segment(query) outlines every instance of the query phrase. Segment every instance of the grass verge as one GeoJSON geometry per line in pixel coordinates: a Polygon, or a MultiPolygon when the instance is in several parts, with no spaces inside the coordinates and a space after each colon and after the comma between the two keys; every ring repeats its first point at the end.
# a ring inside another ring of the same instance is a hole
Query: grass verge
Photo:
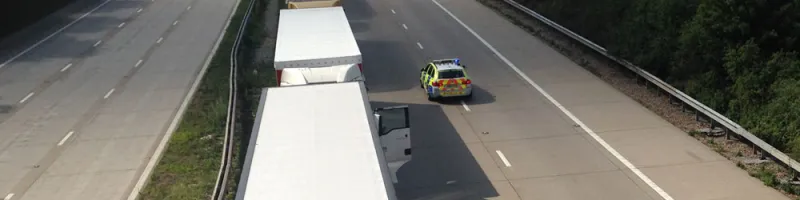
{"type": "Polygon", "coordinates": [[[668,98],[659,91],[650,89],[645,85],[639,84],[636,75],[632,75],[627,69],[595,52],[582,44],[574,40],[532,17],[500,0],[476,0],[504,17],[514,24],[534,35],[561,53],[617,89],[684,131],[689,135],[733,162],[753,177],[762,181],[765,185],[773,188],[793,199],[800,199],[800,186],[791,182],[791,172],[785,167],[769,159],[761,159],[762,155],[754,150],[748,141],[734,137],[729,138],[712,136],[696,131],[701,128],[707,128],[711,125],[706,122],[696,120],[693,112],[686,112],[678,105],[672,104],[668,98]]]}
{"type": "Polygon", "coordinates": [[[208,199],[212,192],[218,172],[223,144],[228,92],[230,63],[230,55],[238,29],[246,12],[249,2],[255,0],[240,0],[240,1],[213,58],[178,128],[172,136],[159,162],[139,196],[139,199],[147,200],[184,199],[208,199]]]}

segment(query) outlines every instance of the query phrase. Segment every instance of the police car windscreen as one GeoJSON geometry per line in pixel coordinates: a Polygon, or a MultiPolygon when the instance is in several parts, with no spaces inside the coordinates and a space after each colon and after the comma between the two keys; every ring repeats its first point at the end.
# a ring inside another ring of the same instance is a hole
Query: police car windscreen
{"type": "Polygon", "coordinates": [[[445,70],[439,72],[439,78],[444,79],[463,78],[464,76],[464,75],[463,71],[459,70],[445,70]]]}

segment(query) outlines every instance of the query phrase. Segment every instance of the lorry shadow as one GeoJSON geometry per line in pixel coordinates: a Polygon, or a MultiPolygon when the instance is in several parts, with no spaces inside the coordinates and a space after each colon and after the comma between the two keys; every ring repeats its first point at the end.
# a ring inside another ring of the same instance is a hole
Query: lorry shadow
{"type": "Polygon", "coordinates": [[[372,19],[375,15],[375,11],[372,6],[368,0],[341,0],[343,9],[344,9],[348,20],[353,21],[358,21],[362,20],[366,22],[372,19]]]}
{"type": "Polygon", "coordinates": [[[440,199],[483,199],[500,196],[482,169],[477,158],[484,158],[480,161],[485,165],[494,167],[494,161],[487,155],[476,156],[472,154],[487,153],[479,141],[467,143],[463,140],[460,134],[474,134],[470,133],[459,133],[451,123],[441,106],[437,105],[400,103],[371,101],[372,108],[401,105],[408,105],[412,132],[411,138],[412,148],[412,160],[399,169],[397,176],[399,182],[394,185],[398,199],[405,200],[440,199]]]}
{"type": "Polygon", "coordinates": [[[370,93],[377,93],[408,90],[419,86],[418,67],[423,65],[419,64],[403,44],[399,42],[376,40],[357,40],[358,45],[362,53],[363,72],[365,76],[366,82],[370,93]]]}

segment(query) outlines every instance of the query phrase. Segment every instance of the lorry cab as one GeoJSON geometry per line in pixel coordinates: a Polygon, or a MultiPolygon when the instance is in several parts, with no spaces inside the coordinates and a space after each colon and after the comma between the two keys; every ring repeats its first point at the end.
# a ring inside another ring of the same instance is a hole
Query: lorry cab
{"type": "Polygon", "coordinates": [[[338,83],[356,81],[366,81],[361,70],[361,64],[346,64],[344,65],[337,65],[325,67],[301,68],[284,68],[280,76],[280,86],[288,86],[314,84],[333,83],[338,83]]]}
{"type": "Polygon", "coordinates": [[[398,181],[396,174],[400,167],[412,159],[411,145],[411,129],[407,105],[401,105],[403,106],[384,107],[375,109],[374,115],[377,126],[378,134],[387,164],[391,172],[391,176],[392,182],[397,183],[398,181]]]}

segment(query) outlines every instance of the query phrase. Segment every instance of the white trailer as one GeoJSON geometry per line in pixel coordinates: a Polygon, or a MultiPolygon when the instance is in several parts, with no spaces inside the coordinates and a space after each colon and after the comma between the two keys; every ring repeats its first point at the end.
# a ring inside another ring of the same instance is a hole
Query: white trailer
{"type": "Polygon", "coordinates": [[[280,12],[274,60],[274,66],[279,86],[299,85],[356,81],[365,81],[362,70],[362,58],[361,53],[344,11],[342,7],[332,7],[297,9],[284,9],[280,12]]]}
{"type": "Polygon", "coordinates": [[[372,109],[369,103],[366,90],[363,82],[339,83],[267,88],[262,91],[260,103],[249,143],[236,199],[241,200],[283,199],[300,200],[346,199],[351,200],[396,200],[395,192],[392,182],[398,182],[395,174],[399,167],[411,160],[410,133],[410,126],[407,106],[372,109]]]}

